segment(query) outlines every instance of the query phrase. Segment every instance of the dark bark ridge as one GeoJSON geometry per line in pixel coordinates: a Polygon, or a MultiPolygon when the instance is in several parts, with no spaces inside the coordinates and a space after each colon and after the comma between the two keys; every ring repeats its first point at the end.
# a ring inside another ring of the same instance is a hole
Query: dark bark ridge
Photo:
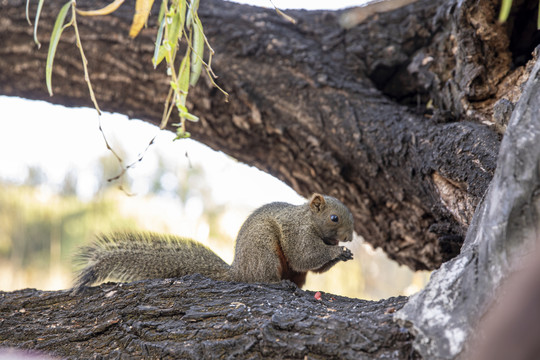
{"type": "Polygon", "coordinates": [[[10,346],[41,351],[64,358],[115,358],[128,357],[201,359],[205,358],[296,359],[414,359],[419,357],[412,349],[412,338],[406,330],[392,321],[392,313],[402,307],[408,299],[404,297],[392,298],[375,302],[347,298],[323,293],[320,301],[314,298],[314,292],[301,290],[289,281],[274,285],[216,282],[198,275],[176,279],[144,281],[121,285],[107,284],[87,290],[83,295],[71,296],[69,290],[53,292],[28,289],[8,293],[0,292],[0,346],[10,346]]]}
{"type": "MultiPolygon", "coordinates": [[[[191,92],[191,110],[202,118],[200,124],[190,124],[189,130],[196,139],[267,171],[283,180],[304,196],[316,191],[338,197],[350,207],[355,217],[355,230],[375,247],[382,247],[391,258],[414,269],[433,269],[457,254],[475,208],[493,176],[500,138],[489,120],[494,98],[504,91],[514,94],[509,103],[520,93],[518,84],[503,86],[505,78],[516,79],[524,70],[510,71],[507,32],[499,25],[493,26],[495,11],[484,15],[483,8],[494,8],[495,0],[459,6],[454,2],[420,0],[415,3],[392,12],[378,15],[351,30],[344,30],[337,24],[342,11],[289,11],[298,21],[297,25],[287,23],[272,11],[228,2],[206,1],[201,5],[200,14],[216,53],[212,67],[220,76],[219,83],[232,95],[229,103],[204,80],[191,92]],[[480,72],[485,59],[494,59],[496,74],[480,72]],[[431,99],[437,108],[434,114],[424,113],[425,105],[431,99]],[[466,55],[476,47],[481,47],[483,57],[466,55]],[[497,63],[497,50],[506,60],[497,63]]],[[[128,2],[112,15],[100,18],[79,18],[83,44],[89,60],[90,74],[102,109],[121,113],[155,123],[159,122],[167,89],[163,68],[153,71],[151,64],[155,29],[147,28],[135,41],[127,38],[133,4],[128,2]]],[[[11,70],[0,72],[0,93],[50,101],[70,106],[91,106],[72,33],[68,30],[60,43],[53,73],[54,97],[49,98],[45,91],[43,77],[48,35],[58,9],[54,6],[44,6],[40,28],[41,51],[32,44],[32,30],[24,19],[25,0],[3,0],[0,39],[5,46],[0,50],[0,68],[11,70]]],[[[93,1],[87,8],[100,8],[107,1],[93,1]]]]}
{"type": "MultiPolygon", "coordinates": [[[[467,341],[479,331],[475,330],[490,304],[495,302],[500,287],[511,273],[521,269],[531,253],[536,257],[540,231],[540,108],[540,62],[537,61],[514,111],[502,144],[496,173],[485,199],[477,209],[460,255],[446,263],[434,272],[426,289],[412,297],[406,306],[395,315],[404,324],[408,324],[416,336],[415,345],[424,358],[453,359],[463,352],[467,341]]],[[[516,325],[520,332],[528,331],[516,325]]]]}

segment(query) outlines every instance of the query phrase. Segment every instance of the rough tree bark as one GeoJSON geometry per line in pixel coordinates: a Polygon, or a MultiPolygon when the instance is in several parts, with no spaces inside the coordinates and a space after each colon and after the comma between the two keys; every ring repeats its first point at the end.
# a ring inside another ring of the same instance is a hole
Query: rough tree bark
{"type": "MultiPolygon", "coordinates": [[[[303,195],[316,190],[337,196],[350,206],[355,216],[356,230],[375,246],[381,246],[393,259],[414,269],[433,269],[457,254],[469,229],[462,253],[436,271],[426,290],[408,300],[401,298],[372,303],[335,297],[331,311],[311,299],[312,294],[279,286],[225,285],[194,277],[173,282],[174,294],[168,292],[168,281],[152,281],[91,291],[87,298],[68,297],[66,292],[51,293],[28,290],[2,294],[0,305],[0,344],[45,349],[67,356],[90,349],[157,356],[224,354],[227,346],[247,356],[390,358],[456,358],[503,279],[512,271],[538,231],[539,145],[539,63],[529,53],[538,42],[538,32],[533,31],[537,2],[515,1],[510,20],[503,25],[497,23],[498,0],[421,1],[394,11],[374,16],[346,31],[338,25],[342,12],[288,12],[299,21],[295,26],[262,9],[208,0],[202,3],[201,17],[217,53],[213,65],[222,85],[232,96],[229,104],[206,83],[193,89],[190,106],[203,120],[189,129],[195,138],[279,176],[303,195]],[[500,138],[512,113],[512,120],[502,145],[497,175],[478,211],[474,214],[494,175],[500,138]],[[396,310],[403,329],[389,315],[396,310]],[[19,329],[31,332],[26,335],[8,336],[19,329]],[[77,334],[74,338],[58,337],[71,331],[77,334]],[[198,326],[185,329],[191,318],[198,326]],[[412,333],[418,353],[411,350],[412,333]],[[373,317],[366,316],[367,308],[374,309],[373,317]],[[272,297],[280,301],[259,304],[272,297]],[[82,313],[71,312],[84,304],[82,313]],[[208,286],[217,292],[208,297],[208,286]],[[111,315],[121,307],[121,316],[111,315]]],[[[156,123],[161,114],[166,84],[163,74],[149,68],[154,32],[148,28],[136,41],[126,39],[132,10],[126,5],[115,15],[97,19],[79,19],[91,74],[102,108],[156,123]]],[[[32,29],[25,24],[23,0],[2,0],[0,23],[0,93],[76,106],[90,106],[72,33],[62,39],[52,78],[56,96],[48,99],[43,83],[45,51],[37,51],[31,41],[32,29]]],[[[46,6],[40,23],[43,33],[49,33],[57,8],[46,6]]],[[[92,1],[91,9],[104,5],[105,1],[92,1]]]]}
{"type": "MultiPolygon", "coordinates": [[[[536,249],[540,240],[540,62],[537,61],[521,97],[512,115],[509,126],[501,145],[501,151],[494,179],[486,196],[476,212],[460,255],[446,263],[434,272],[426,289],[412,297],[406,306],[396,315],[401,323],[409,325],[416,336],[416,347],[426,359],[453,359],[461,353],[474,331],[486,310],[500,294],[500,287],[513,272],[523,269],[524,264],[532,265],[534,272],[538,261],[536,249]]],[[[522,334],[527,331],[528,322],[514,323],[514,331],[522,334]]]]}
{"type": "Polygon", "coordinates": [[[28,289],[9,293],[0,293],[0,345],[38,350],[65,358],[106,358],[137,357],[179,359],[239,358],[302,359],[306,358],[319,359],[418,358],[411,345],[411,336],[408,331],[392,321],[393,312],[404,305],[406,297],[392,298],[377,302],[350,299],[323,293],[321,300],[315,300],[314,293],[300,290],[290,282],[273,285],[265,285],[217,282],[195,275],[176,280],[154,280],[121,285],[107,285],[91,289],[81,296],[70,296],[69,291],[45,292],[28,289]]]}

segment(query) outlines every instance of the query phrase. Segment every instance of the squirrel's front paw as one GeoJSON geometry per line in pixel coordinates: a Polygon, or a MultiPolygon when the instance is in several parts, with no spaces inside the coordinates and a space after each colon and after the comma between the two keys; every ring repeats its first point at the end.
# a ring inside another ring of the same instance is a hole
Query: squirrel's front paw
{"type": "Polygon", "coordinates": [[[343,261],[347,261],[353,259],[353,255],[351,251],[346,247],[342,247],[342,251],[338,258],[343,261]]]}

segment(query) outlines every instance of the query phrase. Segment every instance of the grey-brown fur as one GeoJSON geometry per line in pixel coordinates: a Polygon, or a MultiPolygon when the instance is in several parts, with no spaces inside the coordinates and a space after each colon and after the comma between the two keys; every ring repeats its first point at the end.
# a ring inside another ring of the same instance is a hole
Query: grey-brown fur
{"type": "Polygon", "coordinates": [[[253,281],[276,282],[283,279],[280,269],[281,264],[276,248],[279,244],[291,269],[300,273],[311,271],[324,272],[337,262],[352,259],[352,255],[348,249],[334,245],[327,245],[323,239],[327,238],[346,242],[352,240],[353,224],[352,214],[340,201],[332,197],[314,194],[309,202],[297,206],[286,203],[278,202],[265,205],[253,212],[241,227],[236,241],[235,258],[232,264],[231,275],[232,279],[239,281],[253,281]],[[328,218],[332,213],[339,217],[340,223],[334,223],[328,218]],[[315,202],[320,200],[319,196],[324,199],[319,209],[315,206],[315,202]],[[250,258],[257,261],[243,261],[250,258]]]}
{"type": "Polygon", "coordinates": [[[77,260],[86,265],[77,278],[74,290],[79,291],[86,286],[111,278],[123,281],[130,281],[149,278],[169,278],[198,273],[217,280],[231,280],[249,282],[277,282],[284,279],[289,279],[301,287],[304,283],[307,271],[324,272],[338,262],[352,259],[352,253],[345,247],[337,246],[340,241],[352,241],[353,219],[349,210],[338,200],[332,197],[314,194],[307,203],[299,206],[278,202],[265,205],[253,212],[241,227],[235,244],[235,258],[231,266],[227,264],[207,247],[193,240],[175,236],[150,233],[116,233],[101,236],[92,244],[81,249],[77,260]]]}
{"type": "Polygon", "coordinates": [[[118,232],[99,236],[91,245],[81,248],[75,259],[78,263],[84,264],[85,268],[78,275],[75,282],[74,290],[79,291],[86,286],[103,281],[110,278],[125,282],[129,281],[152,278],[170,278],[182,276],[196,272],[218,280],[225,280],[229,265],[212,251],[202,244],[191,239],[170,235],[166,235],[148,232],[136,233],[118,232]],[[185,264],[197,264],[196,269],[185,264]]]}

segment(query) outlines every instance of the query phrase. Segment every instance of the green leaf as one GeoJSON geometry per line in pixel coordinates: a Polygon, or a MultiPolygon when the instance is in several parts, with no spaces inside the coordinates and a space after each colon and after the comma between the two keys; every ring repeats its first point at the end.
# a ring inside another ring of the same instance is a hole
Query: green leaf
{"type": "Polygon", "coordinates": [[[29,25],[31,26],[32,24],[29,17],[29,6],[30,0],[27,0],[26,5],[26,19],[29,25]]]}
{"type": "Polygon", "coordinates": [[[165,24],[166,19],[164,17],[161,21],[160,27],[159,27],[155,44],[155,48],[154,55],[152,59],[152,62],[154,66],[154,70],[156,68],[158,64],[162,61],[165,55],[164,47],[161,46],[162,39],[163,35],[163,31],[165,24]]]}
{"type": "Polygon", "coordinates": [[[58,14],[54,27],[51,34],[50,42],[47,59],[46,68],[46,83],[50,96],[53,95],[51,82],[52,72],[53,63],[56,50],[60,37],[65,27],[63,25],[65,21],[66,16],[70,6],[72,5],[72,1],[70,0],[63,6],[58,14]]]}
{"type": "Polygon", "coordinates": [[[199,120],[200,119],[196,116],[188,112],[183,112],[185,113],[181,113],[180,116],[185,118],[187,120],[194,122],[198,122],[199,120]]]}
{"type": "Polygon", "coordinates": [[[177,137],[172,140],[176,140],[188,138],[192,135],[189,132],[185,131],[185,129],[181,127],[180,126],[177,130],[176,136],[177,137]]]}
{"type": "MultiPolygon", "coordinates": [[[[178,79],[177,77],[178,84],[178,88],[179,92],[185,95],[187,94],[189,89],[190,67],[190,60],[189,47],[187,52],[182,60],[178,74],[178,79]]],[[[185,98],[183,104],[181,105],[185,105],[185,98]]]]}
{"type": "MultiPolygon", "coordinates": [[[[177,108],[180,114],[185,113],[189,112],[188,111],[186,106],[185,108],[185,106],[181,104],[177,104],[177,108]]],[[[178,124],[174,124],[172,125],[181,126],[181,123],[176,123],[178,124]]]]}
{"type": "Polygon", "coordinates": [[[181,35],[184,24],[184,18],[181,7],[176,9],[175,10],[172,19],[172,23],[169,25],[167,34],[168,40],[172,46],[173,49],[175,49],[181,35]]]}
{"type": "MultiPolygon", "coordinates": [[[[192,23],[195,14],[196,17],[199,5],[199,0],[191,0],[188,12],[187,19],[187,23],[188,29],[192,23]]],[[[184,0],[186,1],[188,0],[184,0]]]]}
{"type": "Polygon", "coordinates": [[[510,13],[511,8],[512,4],[512,0],[502,0],[501,9],[500,8],[499,18],[499,22],[503,23],[504,22],[507,20],[510,13]]]}
{"type": "Polygon", "coordinates": [[[38,40],[37,35],[38,24],[40,15],[44,1],[45,0],[39,0],[39,1],[36,13],[34,28],[34,41],[38,47],[38,49],[42,46],[38,40]]]}
{"type": "MultiPolygon", "coordinates": [[[[180,118],[186,119],[193,122],[198,122],[199,118],[193,114],[189,113],[185,105],[181,104],[180,105],[180,101],[176,104],[179,114],[180,118]]],[[[171,125],[182,127],[182,123],[174,123],[171,125]]],[[[187,97],[184,95],[180,95],[180,97],[187,97]]],[[[184,102],[185,104],[185,100],[184,98],[184,102]]]]}
{"type": "Polygon", "coordinates": [[[180,18],[180,23],[182,27],[182,29],[185,24],[186,16],[186,1],[188,0],[180,0],[177,6],[177,13],[179,14],[180,18]]]}
{"type": "Polygon", "coordinates": [[[193,26],[194,28],[193,43],[192,41],[193,50],[192,55],[191,66],[190,85],[195,86],[201,74],[204,51],[205,42],[203,30],[202,25],[199,18],[195,17],[193,26]]]}
{"type": "Polygon", "coordinates": [[[161,5],[160,7],[160,11],[158,17],[158,23],[161,23],[167,10],[167,6],[168,0],[163,0],[161,5]]]}
{"type": "Polygon", "coordinates": [[[540,0],[539,2],[539,7],[537,21],[537,29],[540,30],[540,0]]]}

